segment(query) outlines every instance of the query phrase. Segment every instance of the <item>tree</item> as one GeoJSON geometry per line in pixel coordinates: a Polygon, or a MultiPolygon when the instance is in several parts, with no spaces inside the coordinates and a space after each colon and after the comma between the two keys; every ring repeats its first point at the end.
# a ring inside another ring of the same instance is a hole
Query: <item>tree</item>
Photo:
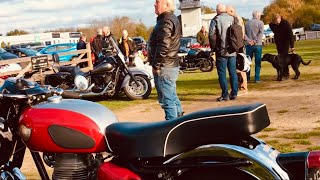
{"type": "Polygon", "coordinates": [[[215,13],[215,11],[212,7],[206,6],[202,6],[201,8],[202,14],[210,14],[215,13]]]}
{"type": "Polygon", "coordinates": [[[289,21],[293,26],[293,28],[298,27],[304,27],[308,29],[312,23],[319,22],[320,16],[320,10],[319,12],[320,4],[320,0],[273,0],[270,5],[269,5],[264,8],[262,20],[266,23],[270,23],[272,18],[272,15],[276,13],[280,14],[283,18],[289,21]]]}
{"type": "Polygon", "coordinates": [[[6,33],[7,36],[11,36],[20,35],[29,34],[29,32],[22,30],[15,29],[15,30],[10,31],[6,33]]]}

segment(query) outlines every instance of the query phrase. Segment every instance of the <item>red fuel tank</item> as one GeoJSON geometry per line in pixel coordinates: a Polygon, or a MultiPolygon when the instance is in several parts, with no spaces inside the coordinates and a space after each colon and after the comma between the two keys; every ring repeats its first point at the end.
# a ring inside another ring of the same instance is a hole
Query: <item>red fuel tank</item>
{"type": "Polygon", "coordinates": [[[97,103],[83,100],[63,99],[59,96],[55,96],[48,99],[48,101],[32,107],[25,111],[21,116],[19,125],[20,135],[26,144],[32,151],[36,151],[58,153],[94,153],[106,151],[108,146],[105,137],[105,130],[107,126],[118,121],[115,115],[107,108],[97,103]]]}

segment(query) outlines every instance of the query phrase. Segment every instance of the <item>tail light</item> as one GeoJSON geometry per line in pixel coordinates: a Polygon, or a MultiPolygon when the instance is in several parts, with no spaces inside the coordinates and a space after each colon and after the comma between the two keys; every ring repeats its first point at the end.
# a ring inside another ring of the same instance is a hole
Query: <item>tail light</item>
{"type": "Polygon", "coordinates": [[[310,168],[320,168],[320,151],[313,151],[309,152],[309,153],[307,157],[307,167],[310,168]]]}

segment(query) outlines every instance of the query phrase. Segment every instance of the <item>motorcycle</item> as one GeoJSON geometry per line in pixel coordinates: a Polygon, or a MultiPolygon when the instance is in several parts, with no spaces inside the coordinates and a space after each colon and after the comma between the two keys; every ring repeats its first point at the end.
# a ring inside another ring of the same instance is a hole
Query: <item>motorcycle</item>
{"type": "MultiPolygon", "coordinates": [[[[152,91],[151,82],[154,76],[144,69],[134,68],[128,68],[125,62],[125,58],[111,37],[111,41],[113,44],[114,50],[105,50],[103,58],[94,66],[93,70],[86,73],[82,72],[78,66],[61,66],[57,73],[48,75],[45,78],[45,84],[65,89],[65,90],[79,93],[81,98],[95,97],[99,96],[112,97],[117,95],[124,91],[127,97],[133,100],[140,99],[147,99],[152,91]]],[[[53,56],[55,62],[59,62],[59,56],[53,56]]]]}
{"type": "Polygon", "coordinates": [[[84,179],[113,180],[117,179],[144,180],[190,180],[199,179],[203,180],[216,179],[246,180],[271,179],[281,180],[298,179],[314,180],[319,179],[320,169],[320,151],[281,153],[261,140],[252,136],[267,127],[270,123],[266,105],[259,103],[237,106],[224,107],[196,112],[168,121],[146,123],[124,122],[118,122],[117,117],[107,108],[97,103],[79,99],[62,99],[60,95],[68,97],[78,97],[78,94],[63,91],[58,88],[42,87],[36,84],[20,79],[9,78],[0,89],[0,101],[1,105],[0,122],[0,178],[5,179],[26,179],[20,169],[26,148],[30,149],[31,154],[42,180],[50,180],[44,164],[53,168],[52,180],[65,179],[84,179]]]}
{"type": "Polygon", "coordinates": [[[183,71],[194,71],[199,69],[203,72],[211,72],[214,68],[214,59],[212,58],[212,54],[210,50],[205,49],[201,48],[197,48],[195,49],[193,48],[189,50],[188,51],[184,49],[180,49],[178,55],[180,58],[180,70],[183,71]]]}

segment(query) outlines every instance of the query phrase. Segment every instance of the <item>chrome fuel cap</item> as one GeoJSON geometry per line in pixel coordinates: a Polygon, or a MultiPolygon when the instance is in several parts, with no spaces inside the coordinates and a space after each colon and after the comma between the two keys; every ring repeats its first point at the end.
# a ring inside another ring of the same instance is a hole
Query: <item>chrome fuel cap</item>
{"type": "Polygon", "coordinates": [[[48,102],[53,103],[60,103],[62,100],[62,96],[51,96],[53,97],[49,97],[47,100],[48,102]]]}

